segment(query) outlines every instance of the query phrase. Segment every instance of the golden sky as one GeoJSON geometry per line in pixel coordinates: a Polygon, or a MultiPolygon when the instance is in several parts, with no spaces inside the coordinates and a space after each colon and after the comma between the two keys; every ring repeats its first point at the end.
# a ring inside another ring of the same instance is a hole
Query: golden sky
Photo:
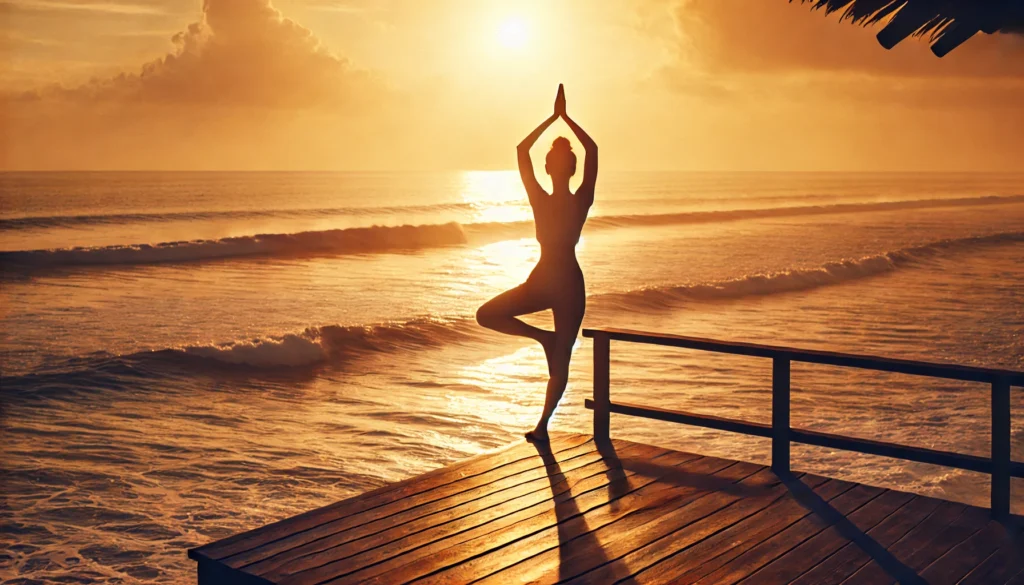
{"type": "Polygon", "coordinates": [[[782,0],[405,0],[165,0],[0,0],[0,149],[0,169],[480,169],[513,167],[515,145],[549,112],[558,82],[566,84],[570,112],[601,145],[604,168],[699,170],[1020,170],[1024,154],[1024,36],[980,34],[941,60],[932,55],[925,40],[909,39],[889,52],[877,45],[874,32],[782,0]]]}

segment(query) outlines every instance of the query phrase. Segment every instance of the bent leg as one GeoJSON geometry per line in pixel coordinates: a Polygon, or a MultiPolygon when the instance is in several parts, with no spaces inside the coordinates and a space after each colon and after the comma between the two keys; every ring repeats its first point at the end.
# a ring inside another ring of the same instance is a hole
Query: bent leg
{"type": "Polygon", "coordinates": [[[550,308],[550,304],[540,296],[532,294],[525,285],[520,285],[495,297],[480,307],[476,314],[477,322],[482,326],[506,334],[526,337],[538,341],[546,346],[552,337],[553,333],[527,324],[515,317],[537,312],[550,308]]]}
{"type": "Polygon", "coordinates": [[[555,339],[553,349],[549,352],[548,359],[549,372],[550,376],[547,388],[543,412],[535,430],[531,433],[534,438],[543,440],[547,438],[547,425],[565,391],[567,384],[572,351],[581,325],[585,310],[585,296],[577,302],[565,307],[557,307],[553,309],[555,324],[555,339]]]}

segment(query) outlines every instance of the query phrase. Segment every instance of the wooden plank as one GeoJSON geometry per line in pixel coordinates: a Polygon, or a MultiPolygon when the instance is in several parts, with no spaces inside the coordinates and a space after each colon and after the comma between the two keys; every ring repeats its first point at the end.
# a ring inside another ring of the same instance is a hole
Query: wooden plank
{"type": "Polygon", "coordinates": [[[274,560],[271,566],[319,550],[331,539],[334,546],[378,532],[397,524],[410,521],[493,495],[514,494],[517,489],[531,491],[540,487],[536,482],[544,482],[553,467],[563,465],[570,469],[601,460],[601,456],[592,442],[560,453],[566,458],[559,462],[552,460],[548,465],[537,467],[477,485],[472,484],[489,479],[488,473],[480,475],[466,483],[453,482],[450,486],[460,485],[467,489],[433,500],[441,491],[434,490],[363,512],[352,514],[288,536],[259,547],[221,560],[236,568],[262,564],[250,571],[260,575],[267,566],[263,563],[274,560]]]}
{"type": "MultiPolygon", "coordinates": [[[[921,547],[903,561],[907,566],[920,574],[931,564],[951,551],[961,543],[981,530],[991,522],[989,510],[973,507],[967,507],[957,519],[925,546],[921,547]]],[[[891,579],[884,582],[894,583],[896,581],[891,579]]]]}
{"type": "MultiPolygon", "coordinates": [[[[537,453],[528,443],[520,443],[494,452],[486,453],[449,467],[442,468],[408,479],[292,517],[288,518],[193,549],[189,551],[190,558],[211,560],[224,558],[278,539],[282,536],[319,525],[325,516],[330,520],[360,510],[371,508],[427,491],[460,479],[466,479],[526,460],[533,460],[537,453]]],[[[552,435],[552,450],[558,452],[576,447],[592,441],[591,437],[584,435],[552,435]]]]}
{"type": "MultiPolygon", "coordinates": [[[[470,576],[476,578],[492,573],[509,564],[545,549],[570,534],[577,535],[611,522],[640,505],[655,505],[663,499],[679,496],[666,491],[666,485],[656,483],[657,477],[638,475],[611,482],[607,490],[584,494],[526,522],[522,522],[498,535],[492,535],[454,547],[434,556],[429,563],[424,563],[383,574],[366,583],[383,583],[402,582],[426,577],[422,583],[441,582],[461,582],[470,576]]],[[[701,459],[684,463],[681,468],[690,473],[711,474],[735,463],[727,460],[706,457],[701,459]]],[[[674,453],[664,456],[667,464],[674,453]]]]}
{"type": "Polygon", "coordinates": [[[1024,585],[1024,570],[1021,571],[1007,581],[1006,585],[1024,585]]]}
{"type": "Polygon", "coordinates": [[[771,345],[717,340],[704,338],[612,328],[583,329],[584,338],[600,333],[606,334],[612,340],[668,346],[755,357],[773,358],[784,355],[795,361],[933,377],[990,383],[1001,377],[1016,386],[1024,385],[1024,372],[1009,370],[889,358],[877,356],[813,350],[771,345]]]}
{"type": "MultiPolygon", "coordinates": [[[[815,476],[776,475],[764,466],[673,451],[614,439],[615,455],[601,452],[586,436],[560,436],[557,451],[544,454],[525,443],[456,466],[462,471],[438,470],[425,476],[429,486],[419,486],[416,478],[297,517],[295,533],[281,529],[273,539],[260,529],[207,545],[204,549],[227,542],[226,549],[260,543],[216,561],[198,552],[200,583],[307,585],[330,583],[452,582],[609,583],[773,583],[865,585],[879,583],[979,584],[1024,582],[1024,538],[1018,525],[990,521],[988,510],[815,476]]],[[[286,527],[291,519],[274,524],[286,527]]]]}
{"type": "Polygon", "coordinates": [[[938,559],[923,570],[920,575],[927,583],[934,585],[955,584],[1002,546],[1006,544],[1008,539],[1007,531],[1000,523],[992,521],[988,525],[948,551],[938,559]]]}
{"type": "MultiPolygon", "coordinates": [[[[909,569],[916,572],[978,529],[988,520],[987,511],[980,515],[976,514],[979,509],[946,502],[919,526],[894,545],[892,552],[909,569]]],[[[793,581],[793,585],[820,585],[844,582],[854,576],[859,582],[862,575],[865,583],[882,583],[895,581],[884,568],[876,563],[868,553],[854,543],[850,543],[822,562],[793,581]]]]}
{"type": "MultiPolygon", "coordinates": [[[[443,551],[468,542],[475,542],[489,535],[514,530],[520,523],[534,519],[575,498],[585,501],[608,496],[598,492],[607,490],[613,481],[634,476],[632,472],[620,470],[604,473],[574,482],[559,478],[552,482],[552,489],[557,495],[512,513],[500,507],[445,525],[443,536],[432,532],[413,535],[348,558],[335,561],[290,576],[282,581],[292,583],[319,583],[332,578],[337,583],[360,583],[387,572],[431,558],[443,551]]],[[[646,459],[662,460],[661,454],[670,460],[691,461],[688,455],[662,450],[653,455],[645,455],[646,459]]],[[[624,451],[623,442],[615,440],[617,451],[624,451]]]]}
{"type": "MultiPolygon", "coordinates": [[[[736,562],[739,557],[808,516],[810,512],[805,505],[793,498],[791,490],[785,497],[754,516],[746,519],[695,545],[692,550],[685,550],[647,571],[643,583],[663,582],[666,575],[680,575],[671,579],[673,582],[696,583],[736,562]]],[[[831,479],[813,492],[826,501],[831,502],[855,492],[858,499],[875,496],[882,490],[872,491],[858,490],[861,486],[831,479]]]]}
{"type": "MultiPolygon", "coordinates": [[[[653,583],[676,582],[692,567],[704,567],[708,573],[718,567],[717,560],[722,559],[722,565],[738,553],[728,555],[729,551],[746,539],[760,541],[781,528],[776,524],[788,515],[791,522],[808,512],[790,498],[787,485],[780,483],[762,497],[745,498],[717,512],[696,525],[653,541],[638,548],[614,562],[579,576],[569,582],[576,584],[611,582],[634,574],[637,583],[653,583]]],[[[831,499],[853,488],[854,484],[807,474],[798,480],[825,499],[831,499]]],[[[702,575],[691,575],[693,581],[698,579],[702,575]]]]}
{"type": "MultiPolygon", "coordinates": [[[[577,515],[568,514],[558,519],[557,524],[518,540],[507,546],[437,572],[423,580],[424,585],[474,581],[496,573],[519,562],[549,550],[559,551],[563,542],[584,550],[591,555],[604,557],[604,550],[593,536],[593,532],[602,527],[616,524],[625,518],[634,516],[642,511],[653,511],[657,514],[665,514],[673,510],[675,506],[695,499],[709,490],[701,487],[675,485],[655,479],[652,483],[611,502],[612,505],[604,505],[577,515]]],[[[725,465],[717,470],[708,469],[705,473],[718,475],[739,464],[721,460],[725,465]]],[[[745,474],[750,469],[745,469],[741,472],[745,474]]]]}
{"type": "Polygon", "coordinates": [[[580,546],[574,541],[563,543],[480,580],[481,585],[489,583],[557,583],[580,575],[605,563],[614,561],[645,544],[692,524],[701,522],[708,516],[746,496],[763,495],[779,483],[772,472],[763,466],[747,463],[741,463],[724,469],[713,477],[730,482],[735,487],[707,485],[692,493],[669,502],[666,506],[640,509],[610,524],[593,531],[590,538],[600,549],[600,554],[596,554],[588,547],[580,546]]]}
{"type": "MultiPolygon", "coordinates": [[[[342,513],[378,503],[391,501],[417,494],[451,482],[456,478],[467,477],[536,456],[536,452],[524,442],[493,451],[487,452],[446,467],[441,467],[416,476],[407,478],[371,491],[293,516],[279,520],[267,525],[188,550],[188,557],[198,559],[216,559],[223,558],[274,540],[288,527],[295,531],[317,526],[318,517],[329,511],[338,511],[342,513]]],[[[584,434],[557,433],[552,435],[552,450],[561,451],[580,446],[592,441],[592,437],[584,434]]]]}
{"type": "MultiPolygon", "coordinates": [[[[939,501],[939,505],[918,525],[902,536],[887,548],[890,554],[902,562],[914,552],[924,546],[962,514],[967,506],[951,502],[939,501]]],[[[845,580],[851,585],[855,583],[870,585],[892,581],[893,577],[877,562],[872,562],[872,558],[864,548],[852,542],[846,552],[852,551],[858,554],[848,557],[852,560],[847,563],[834,563],[835,570],[826,578],[832,582],[837,583],[845,580]]],[[[877,538],[880,534],[868,532],[868,538],[877,538]]],[[[906,566],[909,571],[915,572],[921,569],[906,566]]]]}
{"type": "Polygon", "coordinates": [[[984,585],[1007,582],[1015,575],[1024,570],[1024,546],[1022,546],[1019,537],[1001,547],[963,578],[958,585],[984,585]]]}
{"type": "MultiPolygon", "coordinates": [[[[697,583],[731,584],[738,582],[806,540],[818,534],[836,521],[836,517],[826,514],[820,514],[817,509],[774,535],[748,549],[727,564],[701,578],[697,583]]],[[[884,491],[868,486],[858,485],[826,504],[837,516],[842,517],[870,503],[883,507],[887,512],[894,511],[909,500],[911,495],[898,492],[884,491]]]]}
{"type": "MultiPolygon", "coordinates": [[[[434,509],[436,502],[331,535],[246,567],[246,570],[270,578],[287,573],[294,573],[391,544],[404,538],[440,526],[439,530],[449,530],[447,524],[463,518],[496,518],[551,498],[553,474],[561,476],[563,485],[607,472],[618,464],[603,460],[600,453],[594,452],[585,456],[577,457],[557,465],[528,472],[534,479],[479,497],[466,498],[469,492],[459,493],[451,506],[442,505],[434,509]]],[[[668,452],[644,445],[631,444],[619,452],[624,455],[655,456],[668,452]]]]}
{"type": "Polygon", "coordinates": [[[852,541],[857,541],[859,536],[864,536],[859,540],[867,540],[866,536],[874,529],[876,542],[878,535],[885,534],[885,542],[878,542],[883,547],[895,541],[930,515],[939,504],[938,500],[927,498],[912,498],[904,505],[895,509],[886,500],[884,494],[851,513],[841,520],[772,561],[752,574],[746,581],[758,583],[788,583],[852,541]]]}
{"type": "MultiPolygon", "coordinates": [[[[453,528],[448,523],[475,515],[475,519],[481,522],[515,512],[552,498],[554,475],[559,476],[565,491],[570,483],[608,472],[619,464],[603,459],[601,453],[596,452],[575,458],[557,465],[527,472],[533,479],[503,490],[466,501],[461,500],[468,492],[457,495],[461,498],[455,506],[441,507],[428,514],[406,517],[402,513],[329,536],[246,567],[246,571],[272,579],[310,569],[373,549],[386,546],[409,536],[437,527],[435,536],[440,530],[442,535],[453,528]]],[[[630,444],[619,451],[620,456],[648,457],[668,452],[641,444],[630,444]]],[[[461,530],[472,526],[464,522],[458,525],[461,530]]],[[[694,459],[700,456],[688,454],[694,459]]],[[[433,504],[420,508],[430,508],[433,504]]]]}
{"type": "MultiPolygon", "coordinates": [[[[771,487],[762,495],[742,498],[710,512],[707,516],[687,525],[682,525],[676,515],[670,515],[642,527],[621,542],[615,542],[617,555],[610,562],[591,571],[577,576],[571,583],[612,582],[624,578],[629,578],[637,571],[690,546],[700,542],[709,536],[767,507],[786,494],[786,488],[768,468],[751,478],[755,481],[762,477],[770,482],[771,487]]],[[[721,497],[702,499],[680,512],[684,514],[695,508],[705,507],[710,510],[721,497]]],[[[812,482],[825,482],[825,478],[813,478],[812,482]]],[[[698,514],[706,511],[698,509],[698,514]]]]}

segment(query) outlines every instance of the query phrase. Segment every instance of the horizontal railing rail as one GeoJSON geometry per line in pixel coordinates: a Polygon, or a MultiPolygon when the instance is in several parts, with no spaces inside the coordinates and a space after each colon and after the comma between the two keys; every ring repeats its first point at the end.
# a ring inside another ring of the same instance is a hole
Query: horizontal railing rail
{"type": "Polygon", "coordinates": [[[790,443],[799,443],[933,464],[989,474],[992,478],[991,505],[994,517],[1009,516],[1010,477],[1024,477],[1024,462],[1012,461],[1010,453],[1010,386],[1024,386],[1024,372],[784,347],[618,329],[584,329],[583,336],[594,339],[594,396],[584,404],[594,411],[594,434],[596,439],[608,441],[610,431],[610,414],[615,413],[680,423],[772,439],[772,468],[777,471],[790,471],[790,443]],[[812,363],[955,380],[982,382],[991,385],[992,418],[991,457],[987,458],[946,451],[936,450],[794,428],[790,427],[790,362],[812,363]],[[610,344],[611,340],[684,348],[712,352],[773,359],[771,425],[721,417],[610,401],[610,344]]]}
{"type": "Polygon", "coordinates": [[[785,357],[793,361],[866,369],[948,379],[991,383],[1001,378],[1006,378],[1012,386],[1024,386],[1024,372],[891,358],[803,349],[781,346],[716,340],[712,339],[611,328],[584,329],[583,336],[592,338],[598,333],[607,334],[610,340],[678,347],[720,353],[770,358],[785,357]]]}

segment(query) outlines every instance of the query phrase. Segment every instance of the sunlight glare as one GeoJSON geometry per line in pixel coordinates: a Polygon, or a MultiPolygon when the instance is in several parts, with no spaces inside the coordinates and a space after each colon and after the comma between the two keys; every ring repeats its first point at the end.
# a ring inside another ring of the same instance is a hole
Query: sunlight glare
{"type": "Polygon", "coordinates": [[[521,49],[526,46],[529,39],[529,30],[524,20],[517,17],[513,17],[507,19],[502,22],[499,28],[497,37],[500,44],[507,49],[521,49]]]}
{"type": "Polygon", "coordinates": [[[462,173],[461,197],[464,202],[472,205],[474,211],[472,222],[505,222],[526,221],[532,219],[532,214],[517,171],[466,171],[462,173]]]}

